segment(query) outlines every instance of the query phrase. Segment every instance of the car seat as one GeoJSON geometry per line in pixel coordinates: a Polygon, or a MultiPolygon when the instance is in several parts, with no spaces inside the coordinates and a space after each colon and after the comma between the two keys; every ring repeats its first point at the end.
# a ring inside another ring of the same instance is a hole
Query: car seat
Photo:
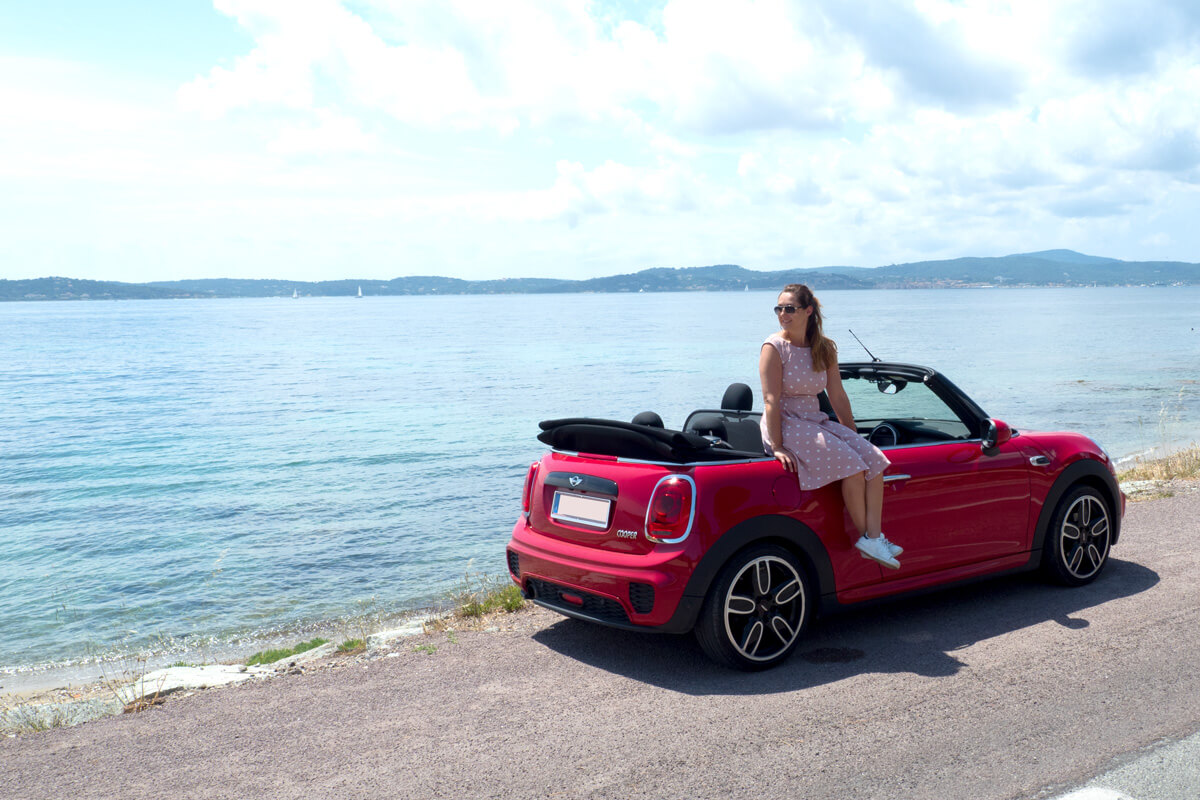
{"type": "Polygon", "coordinates": [[[750,387],[743,383],[733,383],[725,390],[719,410],[698,410],[689,415],[683,430],[717,438],[727,443],[733,450],[757,454],[764,453],[759,422],[762,413],[751,411],[753,403],[753,393],[750,387]]]}

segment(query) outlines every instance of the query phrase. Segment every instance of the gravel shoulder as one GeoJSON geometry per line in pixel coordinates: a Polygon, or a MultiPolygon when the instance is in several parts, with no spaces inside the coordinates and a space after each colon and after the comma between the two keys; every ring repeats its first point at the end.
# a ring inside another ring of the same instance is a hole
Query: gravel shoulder
{"type": "Polygon", "coordinates": [[[0,741],[0,797],[238,797],[292,793],[346,797],[594,797],[1045,798],[1087,781],[1154,743],[1184,739],[1200,728],[1200,573],[1200,492],[1192,482],[1171,489],[1172,495],[1129,505],[1121,540],[1103,577],[1088,587],[1070,590],[1045,585],[1032,576],[1001,579],[828,617],[816,625],[796,656],[777,670],[749,676],[709,664],[691,638],[641,635],[600,628],[534,609],[487,622],[481,630],[443,631],[395,641],[367,655],[325,657],[227,688],[176,693],[161,707],[0,741]]]}

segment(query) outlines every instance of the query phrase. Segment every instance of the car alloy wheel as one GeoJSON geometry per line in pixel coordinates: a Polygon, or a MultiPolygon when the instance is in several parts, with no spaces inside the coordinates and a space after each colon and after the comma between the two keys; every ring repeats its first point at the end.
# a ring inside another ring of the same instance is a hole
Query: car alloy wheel
{"type": "Polygon", "coordinates": [[[1111,544],[1112,526],[1108,506],[1097,490],[1088,486],[1080,486],[1067,494],[1060,502],[1052,521],[1049,559],[1050,574],[1062,583],[1075,586],[1091,582],[1100,572],[1107,560],[1111,544]]]}
{"type": "Polygon", "coordinates": [[[718,661],[739,669],[756,670],[768,668],[784,660],[794,648],[810,614],[806,574],[794,556],[785,549],[772,545],[763,545],[743,552],[726,565],[710,593],[697,628],[697,637],[708,655],[718,661]]]}

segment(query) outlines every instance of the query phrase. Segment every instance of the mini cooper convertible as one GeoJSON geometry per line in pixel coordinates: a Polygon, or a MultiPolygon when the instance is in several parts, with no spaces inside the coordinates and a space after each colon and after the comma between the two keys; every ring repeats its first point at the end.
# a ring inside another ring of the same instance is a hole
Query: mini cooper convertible
{"type": "MultiPolygon", "coordinates": [[[[892,463],[884,475],[883,529],[890,540],[904,547],[900,570],[890,570],[862,557],[837,483],[806,492],[763,448],[749,386],[730,385],[719,408],[696,410],[678,430],[666,429],[656,413],[644,412],[629,422],[575,417],[542,422],[539,439],[552,449],[528,469],[522,510],[506,552],[512,578],[532,602],[570,617],[626,629],[678,633],[694,631],[704,651],[717,662],[748,671],[773,667],[789,657],[815,614],[879,598],[1023,570],[1042,569],[1050,579],[1071,586],[1087,584],[1100,574],[1119,535],[1125,503],[1109,456],[1092,440],[1076,433],[1019,431],[988,415],[950,381],[932,369],[907,364],[874,362],[840,364],[841,376],[857,418],[858,432],[883,450],[892,463]]],[[[821,407],[833,417],[826,396],[821,407]]]]}

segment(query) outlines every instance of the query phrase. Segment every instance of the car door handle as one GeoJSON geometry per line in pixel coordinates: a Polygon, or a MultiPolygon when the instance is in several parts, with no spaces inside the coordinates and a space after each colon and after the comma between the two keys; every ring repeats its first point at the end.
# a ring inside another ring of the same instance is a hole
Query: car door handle
{"type": "Polygon", "coordinates": [[[912,476],[907,474],[893,474],[889,475],[885,475],[883,478],[884,483],[889,483],[897,481],[902,481],[911,479],[912,476]]]}

